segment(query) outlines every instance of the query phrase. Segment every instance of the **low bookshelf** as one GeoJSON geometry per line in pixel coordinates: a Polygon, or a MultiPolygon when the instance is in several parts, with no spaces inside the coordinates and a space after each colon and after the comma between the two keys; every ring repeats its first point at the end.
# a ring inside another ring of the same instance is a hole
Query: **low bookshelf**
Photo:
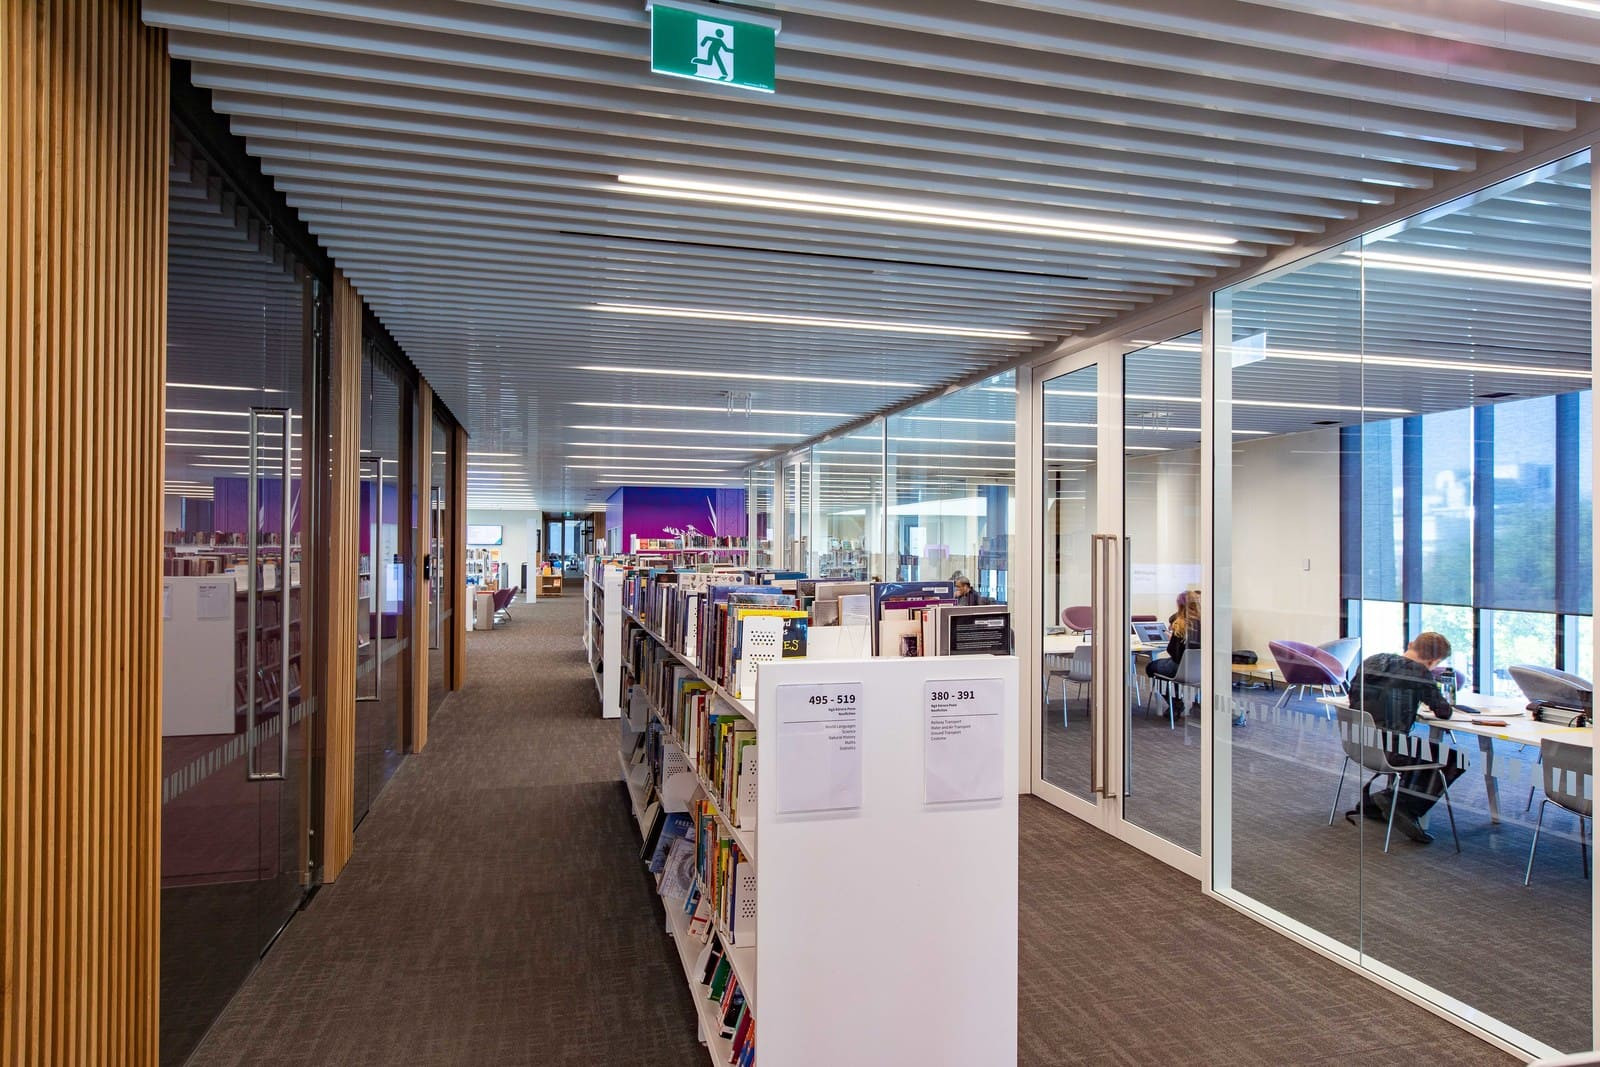
{"type": "Polygon", "coordinates": [[[740,700],[637,615],[625,609],[619,765],[644,846],[641,856],[660,893],[666,929],[696,1005],[698,1031],[713,1064],[755,1062],[755,1046],[764,1067],[1015,1064],[1017,1052],[1017,904],[1018,678],[1016,657],[792,658],[760,663],[753,691],[740,700]],[[982,782],[951,780],[947,753],[959,750],[982,782]],[[977,695],[963,705],[982,729],[954,725],[947,697],[977,695]],[[825,724],[808,710],[844,700],[825,724]]]}

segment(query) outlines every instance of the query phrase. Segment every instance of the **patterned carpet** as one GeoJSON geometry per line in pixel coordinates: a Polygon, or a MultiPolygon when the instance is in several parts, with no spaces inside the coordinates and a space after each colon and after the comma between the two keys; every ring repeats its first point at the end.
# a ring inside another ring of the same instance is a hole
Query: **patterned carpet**
{"type": "Polygon", "coordinates": [[[637,854],[639,843],[615,760],[615,724],[598,719],[596,693],[579,645],[581,597],[517,604],[510,626],[468,635],[468,684],[433,717],[427,750],[407,759],[358,829],[354,857],[337,883],[324,888],[273,948],[191,1060],[194,1065],[411,1065],[415,1067],[540,1064],[702,1065],[708,1060],[695,1039],[693,1006],[637,854]]]}
{"type": "MultiPolygon", "coordinates": [[[[579,650],[581,599],[571,597],[519,606],[510,627],[469,636],[468,684],[434,717],[428,750],[406,761],[359,829],[355,857],[338,883],[323,890],[251,977],[192,1061],[199,1066],[286,1063],[357,1065],[600,1064],[701,1067],[708,1059],[694,1037],[694,1012],[647,878],[637,863],[638,840],[617,774],[614,725],[597,719],[594,688],[579,650]]],[[[1194,882],[1037,800],[1024,799],[1021,823],[1021,1063],[1027,1067],[1072,1064],[1316,1064],[1378,1059],[1415,1065],[1513,1062],[1455,1028],[1199,894],[1194,882]]]]}

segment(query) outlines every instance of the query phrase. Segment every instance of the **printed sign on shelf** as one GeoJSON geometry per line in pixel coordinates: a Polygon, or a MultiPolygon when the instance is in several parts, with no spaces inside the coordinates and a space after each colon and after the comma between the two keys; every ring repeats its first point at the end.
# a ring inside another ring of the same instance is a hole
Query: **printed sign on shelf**
{"type": "Polygon", "coordinates": [[[859,681],[778,686],[777,691],[777,737],[776,767],[768,769],[777,779],[777,813],[794,814],[860,809],[862,801],[862,761],[859,743],[859,717],[864,700],[864,687],[859,681]]]}
{"type": "Polygon", "coordinates": [[[999,800],[1003,797],[1005,777],[1004,754],[1004,682],[996,678],[927,681],[924,688],[924,717],[925,801],[932,804],[999,800]]]}

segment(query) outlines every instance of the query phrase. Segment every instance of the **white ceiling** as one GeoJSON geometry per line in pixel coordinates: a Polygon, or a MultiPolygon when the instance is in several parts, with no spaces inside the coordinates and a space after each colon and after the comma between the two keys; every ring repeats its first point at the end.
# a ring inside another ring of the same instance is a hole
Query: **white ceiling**
{"type": "Polygon", "coordinates": [[[1531,131],[1570,131],[1600,90],[1600,19],[1531,0],[1020,0],[1006,3],[825,0],[779,4],[778,93],[768,96],[650,74],[643,0],[145,0],[144,8],[270,175],[472,434],[474,450],[527,465],[474,479],[472,497],[581,509],[625,480],[695,480],[688,470],[721,470],[1094,327],[1183,288],[1522,149],[1531,131]],[[890,329],[661,317],[593,310],[602,302],[894,323],[890,329]],[[618,175],[777,189],[756,203],[692,201],[630,192],[618,175]],[[1107,237],[1105,226],[1175,231],[1191,239],[1179,248],[1107,237]],[[823,211],[772,206],[779,195],[850,198],[823,211]],[[968,212],[963,226],[931,214],[968,212]]]}

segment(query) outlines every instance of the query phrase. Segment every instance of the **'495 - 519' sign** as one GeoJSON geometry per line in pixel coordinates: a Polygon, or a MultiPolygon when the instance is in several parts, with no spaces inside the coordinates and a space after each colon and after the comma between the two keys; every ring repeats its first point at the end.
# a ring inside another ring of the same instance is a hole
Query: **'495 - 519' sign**
{"type": "Polygon", "coordinates": [[[651,70],[658,73],[767,92],[775,91],[775,39],[780,25],[777,19],[736,8],[703,4],[653,1],[647,5],[651,13],[651,70]]]}

